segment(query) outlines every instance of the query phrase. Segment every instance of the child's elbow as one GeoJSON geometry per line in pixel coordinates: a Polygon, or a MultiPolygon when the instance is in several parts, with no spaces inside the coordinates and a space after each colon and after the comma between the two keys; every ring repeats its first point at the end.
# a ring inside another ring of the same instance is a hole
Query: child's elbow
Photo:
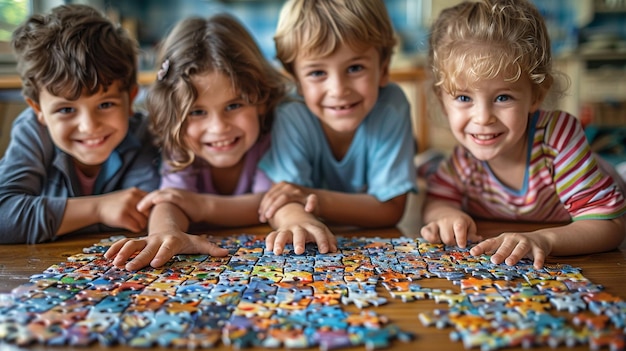
{"type": "Polygon", "coordinates": [[[405,194],[400,196],[393,199],[388,202],[389,210],[385,220],[382,226],[396,226],[402,219],[404,215],[406,207],[407,197],[405,194]]]}

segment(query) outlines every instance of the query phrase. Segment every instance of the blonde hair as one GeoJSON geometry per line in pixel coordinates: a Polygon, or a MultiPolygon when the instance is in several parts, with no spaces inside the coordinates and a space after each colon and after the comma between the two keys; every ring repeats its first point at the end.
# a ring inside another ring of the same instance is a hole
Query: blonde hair
{"type": "Polygon", "coordinates": [[[293,64],[298,55],[326,57],[336,51],[342,43],[346,43],[356,49],[372,46],[380,52],[381,64],[389,60],[396,42],[392,25],[384,2],[379,0],[289,0],[284,5],[280,13],[276,33],[274,37],[278,57],[287,72],[294,75],[293,64]]]}
{"type": "Polygon", "coordinates": [[[286,79],[266,60],[249,32],[232,16],[225,14],[219,14],[207,19],[193,17],[182,20],[173,29],[160,46],[159,60],[162,64],[156,81],[151,87],[146,100],[147,109],[151,119],[151,130],[156,135],[156,144],[162,148],[163,154],[174,171],[185,168],[195,160],[195,155],[185,141],[184,134],[189,111],[198,95],[191,78],[197,75],[218,72],[229,78],[232,83],[232,89],[239,94],[247,103],[265,106],[264,113],[258,117],[262,135],[270,131],[275,108],[285,95],[286,87],[286,79]]]}
{"type": "Polygon", "coordinates": [[[532,4],[525,0],[484,0],[476,2],[466,1],[453,7],[443,10],[437,20],[433,24],[429,41],[428,63],[433,75],[434,91],[437,96],[441,96],[442,90],[453,95],[460,86],[460,80],[469,85],[481,80],[487,80],[502,75],[509,81],[516,81],[525,75],[532,81],[536,93],[545,92],[550,89],[555,79],[552,63],[550,41],[545,23],[540,13],[532,4]]]}

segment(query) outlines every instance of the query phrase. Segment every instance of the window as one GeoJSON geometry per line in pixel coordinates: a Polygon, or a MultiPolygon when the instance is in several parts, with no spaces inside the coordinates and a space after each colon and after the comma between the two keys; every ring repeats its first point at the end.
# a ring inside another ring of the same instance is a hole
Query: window
{"type": "Polygon", "coordinates": [[[31,5],[29,0],[0,0],[0,70],[8,67],[2,67],[7,65],[12,67],[14,60],[10,46],[11,37],[13,30],[27,18],[31,11],[31,5]]]}
{"type": "Polygon", "coordinates": [[[30,0],[0,0],[0,41],[9,42],[14,29],[26,19],[30,12],[30,0]]]}

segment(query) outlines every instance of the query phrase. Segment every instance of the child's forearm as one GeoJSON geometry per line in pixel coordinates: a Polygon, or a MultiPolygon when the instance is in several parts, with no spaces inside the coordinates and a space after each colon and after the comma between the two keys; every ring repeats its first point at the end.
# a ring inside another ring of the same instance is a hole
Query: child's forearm
{"type": "Polygon", "coordinates": [[[203,195],[205,204],[202,206],[205,208],[204,217],[204,221],[211,224],[228,227],[239,226],[247,226],[260,224],[258,212],[259,205],[263,196],[263,193],[247,194],[233,196],[203,195]]]}
{"type": "Polygon", "coordinates": [[[330,223],[344,225],[355,225],[361,227],[388,227],[395,226],[403,216],[407,198],[406,193],[384,202],[380,201],[373,196],[368,194],[351,194],[318,189],[312,191],[318,198],[318,207],[315,212],[317,216],[330,223]]]}
{"type": "Polygon", "coordinates": [[[171,203],[161,203],[154,206],[151,210],[148,227],[148,234],[170,231],[186,232],[190,223],[189,219],[182,209],[171,203]]]}
{"type": "Polygon", "coordinates": [[[610,220],[579,220],[563,226],[542,229],[535,231],[535,234],[542,235],[546,238],[551,245],[551,250],[550,255],[561,256],[585,254],[608,251],[617,248],[622,242],[626,235],[626,222],[623,215],[622,217],[610,220]]]}
{"type": "Polygon", "coordinates": [[[89,197],[78,197],[68,198],[62,220],[56,235],[64,235],[70,233],[87,226],[101,222],[98,216],[94,216],[94,213],[97,213],[97,207],[98,197],[87,196],[89,197]]]}
{"type": "Polygon", "coordinates": [[[271,227],[275,229],[287,227],[291,225],[296,225],[300,223],[308,220],[313,219],[317,220],[313,215],[305,211],[303,205],[296,203],[288,203],[280,208],[273,217],[268,220],[271,227]]]}

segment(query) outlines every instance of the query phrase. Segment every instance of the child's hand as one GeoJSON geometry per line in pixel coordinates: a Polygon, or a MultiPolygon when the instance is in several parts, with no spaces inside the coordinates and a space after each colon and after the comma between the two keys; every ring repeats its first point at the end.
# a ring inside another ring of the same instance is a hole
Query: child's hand
{"type": "Polygon", "coordinates": [[[496,237],[483,241],[471,248],[470,253],[475,256],[483,254],[492,254],[491,258],[491,262],[495,264],[499,264],[503,262],[510,266],[515,264],[525,257],[534,259],[534,269],[542,269],[546,257],[551,251],[550,244],[544,235],[537,233],[503,233],[496,237]]]}
{"type": "Polygon", "coordinates": [[[152,234],[146,237],[134,239],[128,238],[119,240],[111,245],[104,255],[105,258],[113,260],[113,265],[124,268],[130,271],[134,271],[149,265],[155,268],[160,267],[172,258],[175,254],[208,254],[212,256],[224,256],[228,254],[228,250],[219,247],[214,243],[209,241],[205,236],[188,234],[178,231],[171,230],[152,234]],[[128,260],[136,251],[140,251],[135,258],[128,262],[128,260]]]}
{"type": "Polygon", "coordinates": [[[470,216],[460,211],[456,211],[455,216],[444,216],[427,224],[421,228],[420,235],[425,239],[432,243],[443,243],[447,245],[455,245],[462,248],[466,247],[468,240],[476,242],[482,240],[482,237],[478,236],[475,222],[470,216]]]}
{"type": "Polygon", "coordinates": [[[317,196],[308,192],[307,188],[286,182],[279,182],[281,183],[274,184],[270,190],[264,195],[259,207],[259,218],[260,222],[264,223],[273,218],[276,211],[286,204],[293,202],[302,204],[304,206],[304,210],[309,213],[313,213],[317,210],[318,201],[317,196]]]}
{"type": "Polygon", "coordinates": [[[102,195],[100,195],[97,204],[96,212],[99,219],[99,222],[111,227],[125,229],[134,232],[140,232],[146,228],[148,220],[148,214],[138,210],[137,205],[147,193],[137,188],[132,188],[126,189],[102,195]]]}
{"type": "Polygon", "coordinates": [[[164,189],[156,190],[151,192],[140,201],[137,206],[138,211],[145,213],[147,215],[152,207],[158,204],[167,202],[178,206],[189,218],[192,222],[200,222],[205,218],[202,210],[206,207],[203,206],[201,196],[197,193],[185,190],[173,188],[166,188],[164,189]]]}
{"type": "Polygon", "coordinates": [[[293,243],[294,253],[301,254],[305,251],[305,244],[308,242],[315,242],[320,253],[337,252],[337,242],[336,238],[331,232],[328,227],[316,219],[312,218],[311,220],[306,220],[295,222],[271,232],[266,238],[266,248],[274,252],[274,254],[279,255],[283,253],[285,245],[289,243],[293,243]]]}

